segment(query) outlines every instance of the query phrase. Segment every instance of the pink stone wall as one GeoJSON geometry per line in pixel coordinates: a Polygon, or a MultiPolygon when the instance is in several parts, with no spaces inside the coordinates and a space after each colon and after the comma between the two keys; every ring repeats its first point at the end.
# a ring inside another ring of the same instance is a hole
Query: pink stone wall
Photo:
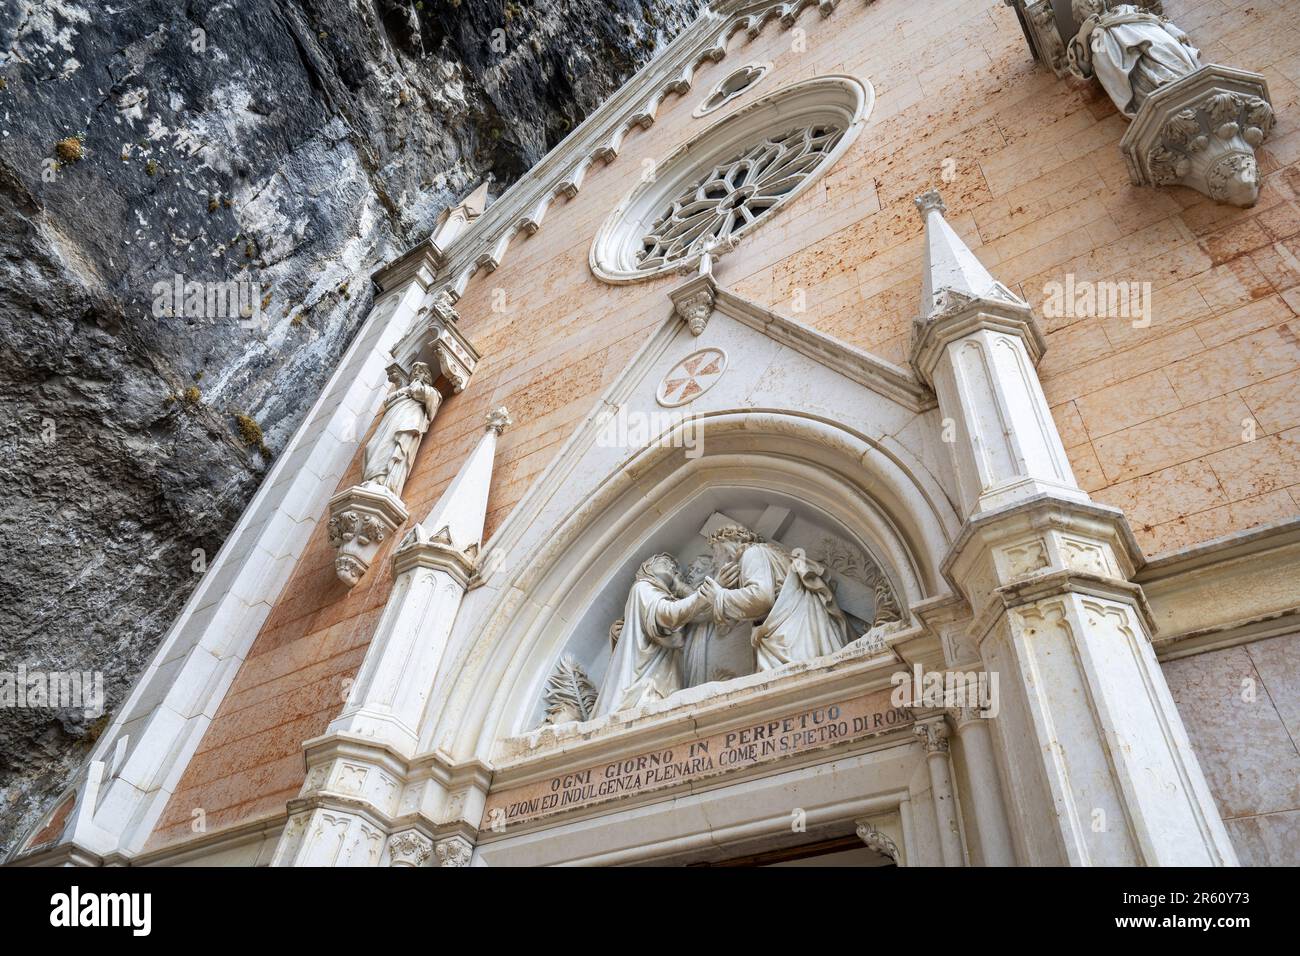
{"type": "MultiPolygon", "coordinates": [[[[661,159],[700,130],[782,85],[824,73],[852,73],[873,83],[878,99],[869,126],[832,170],[721,263],[718,278],[738,292],[896,363],[903,363],[920,287],[921,222],[910,200],[929,187],[942,188],[952,224],[996,276],[1038,306],[1047,284],[1072,272],[1078,279],[1150,281],[1154,292],[1151,327],[1137,330],[1124,318],[1044,318],[1050,348],[1040,374],[1080,483],[1098,499],[1125,508],[1148,555],[1296,514],[1300,506],[1300,219],[1299,0],[1270,4],[1228,0],[1166,0],[1165,10],[1200,43],[1205,59],[1265,73],[1279,114],[1278,129],[1259,154],[1267,185],[1253,210],[1222,207],[1189,190],[1131,187],[1117,143],[1128,125],[1098,88],[1061,81],[1032,61],[1013,11],[998,0],[843,0],[829,20],[809,8],[799,18],[807,49],[791,49],[797,34],[771,21],[755,41],[738,32],[722,62],[702,68],[689,95],[668,97],[650,130],[631,132],[617,160],[592,168],[577,198],[555,204],[535,237],[516,237],[497,272],[475,276],[458,306],[464,330],[485,356],[468,391],[447,401],[427,437],[404,496],[414,516],[427,512],[469,451],[487,409],[505,403],[517,423],[500,442],[488,533],[509,513],[670,306],[665,295],[678,276],[615,287],[596,281],[586,265],[592,236],[613,207],[636,184],[645,158],[661,159]],[[701,120],[690,113],[720,78],[748,62],[774,61],[775,71],[751,92],[701,120]],[[1254,421],[1255,441],[1242,441],[1247,419],[1254,421]]],[[[193,808],[204,808],[209,831],[280,812],[303,782],[302,740],[322,732],[343,702],[341,684],[356,672],[390,585],[386,550],[351,593],[337,583],[322,521],[154,833],[153,847],[190,836],[193,808]]]]}

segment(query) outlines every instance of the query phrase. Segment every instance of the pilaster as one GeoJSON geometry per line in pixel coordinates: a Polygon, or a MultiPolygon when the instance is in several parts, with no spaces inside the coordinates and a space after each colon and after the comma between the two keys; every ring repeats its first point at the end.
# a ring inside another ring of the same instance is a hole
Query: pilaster
{"type": "MultiPolygon", "coordinates": [[[[1012,825],[1030,865],[1222,865],[1235,863],[1235,856],[1151,647],[1152,620],[1140,587],[1131,581],[1143,558],[1121,511],[1094,504],[1075,483],[1035,371],[1041,341],[1028,307],[992,279],[943,219],[943,203],[933,192],[918,199],[927,232],[926,279],[912,352],[917,371],[935,386],[967,520],[942,565],[943,573],[974,612],[969,635],[987,672],[999,678],[992,739],[1012,825]]],[[[976,804],[984,826],[998,829],[988,800],[976,804]]]]}

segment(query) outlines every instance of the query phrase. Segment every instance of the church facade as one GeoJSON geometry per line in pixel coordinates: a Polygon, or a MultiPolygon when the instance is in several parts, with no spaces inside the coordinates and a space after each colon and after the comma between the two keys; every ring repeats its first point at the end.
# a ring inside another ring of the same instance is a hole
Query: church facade
{"type": "Polygon", "coordinates": [[[1300,41],[1293,4],[1251,5],[1235,0],[931,0],[719,0],[527,175],[493,202],[481,188],[448,213],[433,237],[377,271],[373,312],[91,756],[10,862],[34,865],[506,866],[511,865],[1296,865],[1300,856],[1300,448],[1300,41]]]}

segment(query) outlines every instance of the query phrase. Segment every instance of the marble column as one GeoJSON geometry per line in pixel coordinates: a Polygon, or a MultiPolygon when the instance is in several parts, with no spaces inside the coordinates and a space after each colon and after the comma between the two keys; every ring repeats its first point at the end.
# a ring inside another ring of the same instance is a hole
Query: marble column
{"type": "Polygon", "coordinates": [[[1141,588],[1131,582],[1142,555],[1121,511],[1093,503],[1075,481],[1036,373],[1045,342],[1027,304],[993,279],[944,219],[944,205],[936,192],[916,200],[925,222],[926,246],[921,314],[914,326],[911,361],[919,376],[936,390],[966,521],[940,568],[974,610],[970,635],[987,672],[999,675],[999,697],[993,732],[1009,816],[1029,865],[1233,865],[1236,858],[1150,644],[1153,623],[1141,588]]]}
{"type": "Polygon", "coordinates": [[[955,867],[965,864],[949,757],[948,729],[941,714],[918,721],[913,729],[925,751],[937,832],[944,866],[955,867]]]}
{"type": "Polygon", "coordinates": [[[990,720],[974,707],[959,707],[949,711],[961,748],[966,774],[966,780],[982,864],[986,866],[1012,866],[1016,863],[1013,839],[1005,814],[1003,798],[998,778],[996,756],[991,737],[990,720]]]}

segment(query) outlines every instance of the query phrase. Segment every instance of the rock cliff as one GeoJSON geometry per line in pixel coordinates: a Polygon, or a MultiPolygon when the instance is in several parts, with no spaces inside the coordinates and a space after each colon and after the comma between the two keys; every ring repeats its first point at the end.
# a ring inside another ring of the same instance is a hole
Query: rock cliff
{"type": "MultiPolygon", "coordinates": [[[[0,580],[0,671],[102,671],[107,715],[119,704],[368,311],[372,268],[429,233],[440,211],[487,177],[495,196],[525,171],[699,12],[702,0],[137,0],[131,3],[17,0],[0,8],[0,534],[6,569],[0,580]],[[203,303],[188,301],[187,282],[209,283],[203,303]]],[[[108,720],[60,709],[0,708],[0,856],[62,784],[108,720]]]]}

